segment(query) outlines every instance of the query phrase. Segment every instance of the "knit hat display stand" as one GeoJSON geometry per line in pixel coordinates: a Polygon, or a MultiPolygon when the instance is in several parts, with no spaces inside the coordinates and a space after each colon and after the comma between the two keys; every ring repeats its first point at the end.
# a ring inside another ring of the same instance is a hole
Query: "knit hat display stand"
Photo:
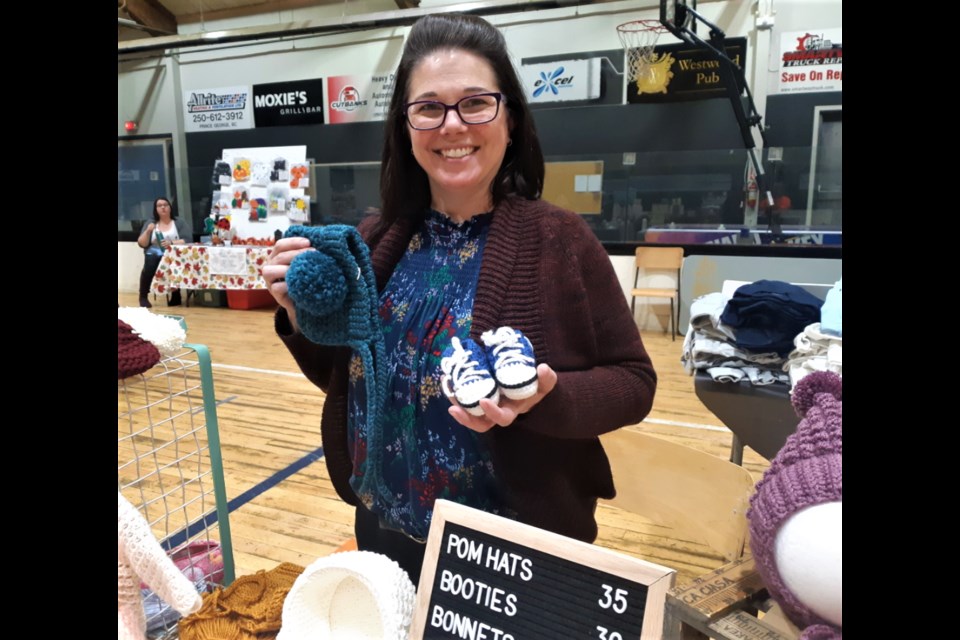
{"type": "Polygon", "coordinates": [[[759,572],[772,597],[782,606],[785,613],[802,631],[804,640],[842,639],[841,621],[842,606],[839,594],[842,588],[840,575],[842,527],[838,509],[842,503],[842,379],[832,372],[814,372],[803,378],[794,389],[792,403],[802,420],[765,472],[751,499],[748,514],[752,552],[759,572]],[[816,507],[823,517],[810,525],[810,517],[816,507]],[[785,576],[792,576],[792,587],[785,576]],[[788,542],[780,543],[785,534],[788,542]],[[821,544],[826,539],[832,544],[821,544]]]}
{"type": "Polygon", "coordinates": [[[296,320],[304,337],[317,344],[331,346],[350,346],[360,357],[363,365],[367,403],[367,460],[360,487],[354,487],[359,494],[370,495],[376,493],[392,503],[391,495],[382,478],[381,416],[387,385],[385,349],[380,325],[378,304],[379,298],[368,247],[355,228],[347,225],[330,225],[318,228],[295,225],[286,230],[285,237],[306,237],[316,251],[304,251],[292,261],[286,276],[288,291],[296,310],[296,320]]]}

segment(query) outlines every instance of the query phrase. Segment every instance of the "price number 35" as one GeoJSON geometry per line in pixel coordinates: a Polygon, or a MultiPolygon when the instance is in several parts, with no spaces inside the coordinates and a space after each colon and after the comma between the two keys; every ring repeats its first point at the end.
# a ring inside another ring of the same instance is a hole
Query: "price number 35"
{"type": "Polygon", "coordinates": [[[598,601],[600,607],[604,609],[612,609],[615,613],[620,614],[624,613],[627,608],[627,600],[628,592],[623,589],[615,589],[603,583],[602,587],[604,592],[602,597],[598,601]]]}
{"type": "MultiPolygon", "coordinates": [[[[610,609],[617,614],[621,614],[625,612],[627,608],[627,600],[628,592],[623,589],[615,589],[603,583],[603,595],[598,601],[599,606],[604,609],[610,609]]],[[[598,632],[600,640],[623,640],[622,635],[618,632],[609,630],[605,627],[598,625],[596,628],[598,632]]]]}

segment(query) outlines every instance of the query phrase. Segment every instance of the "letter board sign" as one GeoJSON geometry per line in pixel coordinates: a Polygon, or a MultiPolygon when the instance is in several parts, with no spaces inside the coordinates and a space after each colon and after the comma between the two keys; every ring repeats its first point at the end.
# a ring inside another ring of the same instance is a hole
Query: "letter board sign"
{"type": "Polygon", "coordinates": [[[410,635],[411,640],[485,638],[489,640],[554,640],[558,638],[596,638],[600,640],[652,640],[662,638],[664,603],[676,575],[674,570],[451,502],[438,499],[433,515],[410,635]]]}

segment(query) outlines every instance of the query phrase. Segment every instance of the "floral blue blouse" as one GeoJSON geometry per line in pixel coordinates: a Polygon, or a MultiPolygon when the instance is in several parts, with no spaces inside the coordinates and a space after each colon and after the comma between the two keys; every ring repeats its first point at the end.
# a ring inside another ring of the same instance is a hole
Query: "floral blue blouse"
{"type": "Polygon", "coordinates": [[[466,339],[471,327],[473,305],[483,251],[493,214],[479,215],[459,225],[437,211],[430,211],[414,235],[380,298],[380,313],[387,357],[388,383],[382,421],[382,481],[389,491],[389,498],[371,493],[362,496],[359,491],[364,474],[377,472],[366,467],[366,397],[361,360],[355,355],[351,361],[348,409],[348,436],[355,470],[351,483],[363,504],[379,516],[382,523],[421,540],[427,537],[435,499],[444,498],[496,514],[502,502],[487,451],[479,440],[478,434],[459,424],[447,413],[450,404],[440,389],[440,358],[454,336],[466,339]]]}

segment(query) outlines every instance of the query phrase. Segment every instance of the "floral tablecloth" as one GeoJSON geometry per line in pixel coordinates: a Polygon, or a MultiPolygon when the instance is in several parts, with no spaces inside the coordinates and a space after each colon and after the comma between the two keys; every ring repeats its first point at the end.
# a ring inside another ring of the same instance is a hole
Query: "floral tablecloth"
{"type": "Polygon", "coordinates": [[[219,247],[203,245],[175,245],[166,250],[154,277],[151,289],[154,293],[163,294],[172,288],[199,289],[266,289],[266,284],[262,277],[261,270],[273,248],[269,247],[250,246],[246,247],[219,247]]]}

